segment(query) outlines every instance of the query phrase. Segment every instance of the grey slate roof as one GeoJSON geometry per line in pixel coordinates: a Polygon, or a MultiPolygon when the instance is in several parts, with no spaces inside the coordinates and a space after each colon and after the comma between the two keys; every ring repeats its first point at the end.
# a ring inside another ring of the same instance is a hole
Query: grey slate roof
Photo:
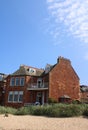
{"type": "Polygon", "coordinates": [[[45,71],[42,69],[40,69],[28,66],[23,65],[21,66],[20,67],[20,68],[12,74],[10,75],[28,75],[35,76],[39,76],[45,71]],[[30,68],[35,70],[35,73],[31,73],[29,72],[30,68]]]}
{"type": "Polygon", "coordinates": [[[88,86],[84,85],[81,85],[80,88],[81,92],[88,92],[88,86]]]}
{"type": "Polygon", "coordinates": [[[16,71],[11,75],[29,75],[29,73],[24,67],[21,67],[16,71]]]}

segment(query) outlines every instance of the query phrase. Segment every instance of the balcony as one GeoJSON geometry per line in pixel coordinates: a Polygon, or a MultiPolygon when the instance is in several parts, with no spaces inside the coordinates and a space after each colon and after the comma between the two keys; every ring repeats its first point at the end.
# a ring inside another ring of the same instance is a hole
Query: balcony
{"type": "Polygon", "coordinates": [[[40,84],[34,83],[29,84],[27,90],[48,90],[49,85],[48,81],[47,83],[40,84]]]}

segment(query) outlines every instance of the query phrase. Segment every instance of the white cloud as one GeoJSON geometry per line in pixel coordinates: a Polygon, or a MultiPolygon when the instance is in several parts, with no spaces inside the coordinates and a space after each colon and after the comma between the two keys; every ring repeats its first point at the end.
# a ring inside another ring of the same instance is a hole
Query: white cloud
{"type": "Polygon", "coordinates": [[[73,35],[73,36],[78,38],[83,41],[83,42],[88,43],[88,0],[47,0],[48,8],[50,15],[53,19],[54,20],[54,24],[56,24],[54,32],[51,34],[54,34],[55,37],[57,37],[59,33],[58,31],[61,30],[57,28],[59,27],[60,29],[60,24],[63,24],[66,28],[65,27],[65,32],[69,32],[68,33],[73,35]]]}

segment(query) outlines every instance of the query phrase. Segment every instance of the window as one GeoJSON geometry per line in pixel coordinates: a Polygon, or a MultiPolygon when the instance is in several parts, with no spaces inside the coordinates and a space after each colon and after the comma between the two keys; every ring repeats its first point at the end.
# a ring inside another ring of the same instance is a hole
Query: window
{"type": "Polygon", "coordinates": [[[38,88],[44,87],[43,86],[43,82],[42,78],[40,78],[37,80],[37,84],[38,88]]]}
{"type": "Polygon", "coordinates": [[[11,102],[13,101],[13,91],[11,91],[9,92],[8,101],[11,102]]]}
{"type": "Polygon", "coordinates": [[[22,102],[23,100],[23,91],[19,91],[19,102],[22,102]]]}
{"type": "Polygon", "coordinates": [[[33,68],[30,68],[29,71],[30,74],[35,74],[36,72],[37,71],[33,68]]]}
{"type": "Polygon", "coordinates": [[[17,86],[21,85],[19,84],[20,82],[19,83],[20,79],[19,78],[15,78],[15,85],[17,86]]]}
{"type": "Polygon", "coordinates": [[[23,101],[23,91],[10,91],[8,97],[8,102],[18,103],[23,101]]]}
{"type": "Polygon", "coordinates": [[[10,86],[24,86],[25,80],[25,78],[23,77],[12,77],[10,80],[10,86]]]}
{"type": "Polygon", "coordinates": [[[41,81],[38,81],[38,86],[40,89],[41,85],[41,81]]]}
{"type": "Polygon", "coordinates": [[[10,81],[10,86],[15,86],[15,78],[13,76],[10,81]]]}
{"type": "Polygon", "coordinates": [[[22,77],[20,79],[20,86],[24,86],[24,83],[25,79],[26,78],[22,77]]]}
{"type": "Polygon", "coordinates": [[[42,93],[41,92],[37,92],[37,97],[41,97],[42,93]]]}
{"type": "Polygon", "coordinates": [[[14,102],[18,102],[18,91],[14,91],[14,102]]]}

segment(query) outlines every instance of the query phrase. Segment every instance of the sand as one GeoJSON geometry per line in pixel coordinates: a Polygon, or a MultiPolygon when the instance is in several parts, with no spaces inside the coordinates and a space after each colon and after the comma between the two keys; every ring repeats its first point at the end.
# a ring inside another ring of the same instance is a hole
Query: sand
{"type": "Polygon", "coordinates": [[[29,116],[31,115],[25,116],[19,116],[9,115],[8,117],[4,117],[4,115],[0,115],[0,130],[88,130],[88,118],[79,117],[67,118],[51,118],[39,116],[29,116]]]}

